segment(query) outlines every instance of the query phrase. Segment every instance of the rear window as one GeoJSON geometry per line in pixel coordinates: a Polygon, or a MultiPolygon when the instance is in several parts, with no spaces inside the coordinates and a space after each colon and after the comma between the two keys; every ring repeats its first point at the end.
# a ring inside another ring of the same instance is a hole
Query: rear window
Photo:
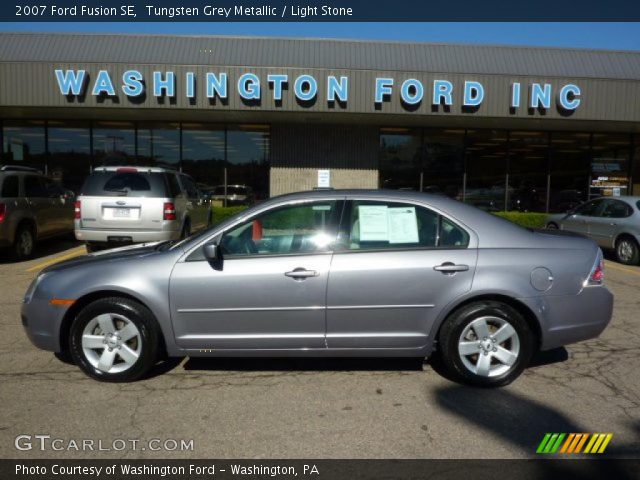
{"type": "Polygon", "coordinates": [[[155,172],[128,172],[108,171],[106,172],[93,172],[86,180],[81,190],[81,195],[90,196],[116,196],[139,197],[167,197],[167,181],[165,173],[155,172]]]}
{"type": "MultiPolygon", "coordinates": [[[[232,186],[228,186],[227,189],[227,194],[230,195],[246,195],[247,191],[246,187],[232,186]]],[[[225,191],[223,186],[217,186],[214,191],[214,195],[224,195],[225,191]]]]}
{"type": "Polygon", "coordinates": [[[4,181],[2,185],[2,190],[0,196],[6,198],[10,198],[19,197],[19,181],[18,176],[13,175],[5,177],[4,181]]]}

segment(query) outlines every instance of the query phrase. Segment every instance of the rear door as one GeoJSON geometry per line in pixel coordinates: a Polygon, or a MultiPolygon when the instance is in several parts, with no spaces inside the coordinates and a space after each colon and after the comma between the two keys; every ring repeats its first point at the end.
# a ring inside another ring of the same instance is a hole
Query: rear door
{"type": "Polygon", "coordinates": [[[83,187],[81,194],[81,210],[82,214],[81,223],[82,228],[90,228],[120,230],[160,230],[163,226],[163,214],[168,188],[165,172],[157,172],[139,171],[134,168],[124,168],[113,171],[96,171],[91,174],[83,187]]]}
{"type": "Polygon", "coordinates": [[[420,348],[428,343],[428,333],[440,310],[452,300],[471,289],[477,258],[475,235],[433,210],[415,204],[372,200],[355,200],[348,203],[341,223],[339,241],[332,262],[327,294],[327,347],[333,348],[420,348]]]}
{"type": "Polygon", "coordinates": [[[52,201],[47,192],[43,178],[37,175],[26,175],[24,178],[25,196],[28,204],[36,223],[37,233],[38,237],[47,236],[56,233],[56,220],[53,214],[54,211],[52,201]]]}
{"type": "Polygon", "coordinates": [[[67,197],[66,193],[63,187],[49,178],[43,178],[46,191],[50,200],[51,216],[52,228],[54,228],[56,233],[61,233],[73,230],[74,210],[74,205],[72,199],[67,197]]]}
{"type": "Polygon", "coordinates": [[[622,222],[633,214],[633,210],[631,206],[621,200],[613,199],[606,199],[603,203],[602,207],[598,209],[597,216],[589,219],[589,236],[595,240],[601,246],[607,248],[612,248],[616,237],[622,228],[622,222]]]}

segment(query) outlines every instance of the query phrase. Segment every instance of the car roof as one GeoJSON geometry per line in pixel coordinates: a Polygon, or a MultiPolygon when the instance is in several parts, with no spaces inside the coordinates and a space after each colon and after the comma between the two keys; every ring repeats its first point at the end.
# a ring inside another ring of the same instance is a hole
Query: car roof
{"type": "Polygon", "coordinates": [[[171,168],[161,167],[144,166],[130,165],[123,165],[119,166],[103,166],[95,167],[92,171],[105,172],[111,172],[121,170],[129,170],[133,171],[134,169],[138,172],[143,173],[158,173],[171,172],[175,173],[177,171],[171,168]]]}

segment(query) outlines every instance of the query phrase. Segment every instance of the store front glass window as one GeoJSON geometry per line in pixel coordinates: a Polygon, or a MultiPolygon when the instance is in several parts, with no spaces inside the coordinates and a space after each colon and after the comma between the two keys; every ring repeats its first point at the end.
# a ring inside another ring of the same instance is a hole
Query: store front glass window
{"type": "Polygon", "coordinates": [[[95,122],[93,130],[94,162],[94,166],[109,165],[127,165],[136,164],[135,149],[135,127],[133,123],[127,122],[110,122],[95,122]]]}
{"type": "Polygon", "coordinates": [[[553,213],[560,213],[568,211],[587,200],[590,178],[590,134],[581,132],[551,132],[550,139],[549,156],[550,154],[551,189],[549,199],[549,211],[553,213]]]}
{"type": "Polygon", "coordinates": [[[629,166],[631,139],[629,134],[610,134],[594,133],[592,141],[591,181],[589,194],[590,198],[598,196],[619,196],[628,194],[629,174],[629,166]]]}
{"type": "Polygon", "coordinates": [[[464,200],[470,204],[488,211],[505,210],[505,184],[506,178],[508,137],[506,131],[496,130],[468,130],[466,139],[467,143],[466,152],[466,184],[464,200]]]}
{"type": "Polygon", "coordinates": [[[198,123],[183,123],[182,128],[182,171],[193,178],[201,191],[208,197],[212,196],[216,186],[224,184],[225,152],[225,127],[198,123]]]}
{"type": "Polygon", "coordinates": [[[464,161],[464,145],[465,131],[461,129],[446,129],[440,130],[430,129],[424,131],[423,142],[423,155],[424,163],[422,171],[422,192],[444,194],[450,197],[462,200],[464,161]]]}
{"type": "Polygon", "coordinates": [[[391,189],[419,190],[422,165],[421,145],[422,141],[420,130],[400,128],[383,128],[380,132],[379,171],[380,188],[391,189]]]}
{"type": "Polygon", "coordinates": [[[3,148],[2,163],[5,165],[14,165],[31,167],[36,168],[44,172],[46,165],[45,126],[45,121],[4,121],[3,128],[3,148]]]}
{"type": "Polygon", "coordinates": [[[633,150],[634,168],[632,174],[633,190],[632,194],[637,196],[640,195],[640,133],[636,133],[634,136],[634,152],[633,150]]]}
{"type": "Polygon", "coordinates": [[[528,212],[546,212],[547,194],[548,148],[548,133],[540,131],[509,131],[509,181],[507,209],[528,212]]]}
{"type": "Polygon", "coordinates": [[[269,197],[269,174],[270,132],[269,127],[264,125],[239,125],[227,127],[227,155],[226,159],[227,185],[239,185],[249,187],[247,194],[255,200],[261,200],[269,197]]]}
{"type": "Polygon", "coordinates": [[[180,160],[180,127],[178,123],[164,123],[160,124],[140,124],[138,127],[138,164],[141,165],[166,167],[178,169],[180,160]]]}
{"type": "Polygon", "coordinates": [[[48,171],[52,179],[64,187],[77,193],[82,185],[91,168],[91,161],[90,128],[87,122],[48,121],[48,148],[49,152],[48,171]]]}

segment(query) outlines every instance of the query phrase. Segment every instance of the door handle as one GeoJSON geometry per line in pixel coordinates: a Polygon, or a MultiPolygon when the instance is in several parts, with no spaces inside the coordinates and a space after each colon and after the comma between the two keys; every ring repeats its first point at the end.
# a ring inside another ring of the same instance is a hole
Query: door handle
{"type": "Polygon", "coordinates": [[[609,223],[610,226],[617,226],[617,223],[613,222],[609,223]]]}
{"type": "Polygon", "coordinates": [[[306,278],[312,277],[316,277],[319,275],[317,271],[313,270],[309,270],[302,268],[296,268],[296,269],[284,273],[285,276],[293,278],[297,280],[302,280],[306,278]]]}
{"type": "Polygon", "coordinates": [[[470,266],[459,264],[457,265],[451,262],[445,262],[440,265],[432,267],[433,269],[440,272],[444,274],[453,274],[457,272],[468,271],[470,266]]]}

